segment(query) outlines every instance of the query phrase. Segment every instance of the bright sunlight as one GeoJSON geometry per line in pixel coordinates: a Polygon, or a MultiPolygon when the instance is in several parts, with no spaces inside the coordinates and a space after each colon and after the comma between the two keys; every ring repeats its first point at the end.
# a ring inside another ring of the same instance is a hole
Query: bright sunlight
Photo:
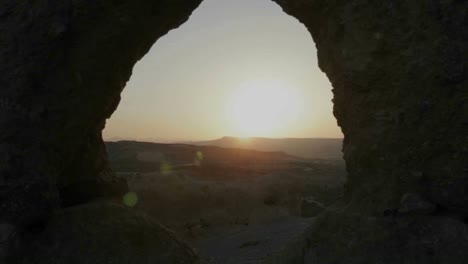
{"type": "Polygon", "coordinates": [[[287,14],[273,1],[261,0],[204,0],[183,25],[159,39],[145,57],[135,65],[132,76],[122,94],[122,100],[117,110],[108,121],[103,135],[106,140],[116,141],[125,139],[158,142],[178,142],[209,140],[226,137],[322,138],[343,137],[332,111],[332,88],[330,82],[318,67],[316,49],[312,38],[306,27],[287,14]]]}
{"type": "Polygon", "coordinates": [[[238,88],[230,98],[231,102],[228,104],[230,116],[233,128],[239,136],[245,137],[262,136],[274,136],[287,129],[297,121],[302,107],[302,103],[294,88],[284,82],[276,80],[258,80],[245,83],[238,88]]]}

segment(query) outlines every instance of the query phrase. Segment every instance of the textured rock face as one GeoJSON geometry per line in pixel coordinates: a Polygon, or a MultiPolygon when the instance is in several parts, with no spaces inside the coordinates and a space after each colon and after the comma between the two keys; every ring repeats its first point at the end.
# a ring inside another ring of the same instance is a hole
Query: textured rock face
{"type": "MultiPolygon", "coordinates": [[[[349,174],[348,192],[349,210],[366,215],[381,215],[385,210],[398,211],[403,194],[415,193],[429,203],[459,217],[465,217],[468,211],[468,124],[466,118],[468,114],[468,29],[468,2],[457,0],[374,1],[368,0],[275,0],[288,13],[297,18],[308,28],[317,45],[320,67],[328,76],[334,87],[334,113],[345,135],[344,154],[349,174]]],[[[156,40],[185,21],[202,0],[55,0],[33,1],[0,0],[0,9],[0,144],[0,225],[11,226],[26,233],[42,224],[53,210],[63,205],[80,203],[104,195],[119,195],[125,191],[125,186],[109,172],[101,134],[105,121],[117,107],[121,92],[130,76],[134,63],[142,57],[156,40]],[[87,193],[81,190],[95,190],[87,193]]]]}
{"type": "Polygon", "coordinates": [[[348,213],[330,213],[319,218],[309,239],[310,247],[304,259],[304,263],[311,264],[329,264],[333,263],[354,264],[371,263],[392,264],[396,263],[409,264],[429,263],[434,264],[465,264],[468,256],[468,227],[465,223],[446,217],[423,216],[401,217],[364,217],[360,215],[352,215],[348,213]]]}
{"type": "MultiPolygon", "coordinates": [[[[145,54],[157,38],[165,34],[171,29],[183,23],[201,1],[71,1],[67,0],[23,1],[4,0],[0,2],[0,29],[2,33],[0,39],[0,85],[0,122],[2,129],[0,133],[0,177],[1,221],[27,226],[43,218],[61,203],[66,202],[58,196],[59,190],[76,185],[97,189],[116,180],[107,168],[106,154],[101,135],[106,120],[118,105],[121,92],[132,71],[133,64],[145,54]]],[[[85,201],[91,197],[81,197],[85,201]]],[[[120,192],[126,188],[119,187],[120,192]]],[[[72,204],[80,202],[71,200],[72,204]]]]}
{"type": "Polygon", "coordinates": [[[182,24],[201,1],[166,0],[152,1],[59,0],[29,1],[1,0],[0,5],[0,126],[0,210],[0,223],[12,224],[22,230],[30,230],[47,219],[54,209],[63,204],[76,204],[116,190],[119,196],[126,187],[108,172],[105,149],[100,135],[106,120],[118,106],[121,92],[131,74],[134,63],[146,53],[158,37],[164,35],[171,29],[182,24]],[[66,195],[59,196],[59,192],[63,194],[72,192],[77,194],[69,199],[66,195]],[[97,190],[91,193],[83,190],[97,190]]]}
{"type": "Polygon", "coordinates": [[[467,125],[468,107],[468,31],[465,27],[468,23],[468,3],[464,1],[421,0],[417,1],[371,1],[365,0],[343,1],[312,1],[276,0],[286,12],[299,19],[310,30],[318,49],[319,65],[332,82],[334,89],[334,113],[345,135],[344,154],[349,174],[348,194],[353,206],[362,211],[380,214],[387,209],[397,209],[403,194],[410,192],[419,193],[431,202],[449,210],[466,214],[468,210],[468,129],[467,125]]]}

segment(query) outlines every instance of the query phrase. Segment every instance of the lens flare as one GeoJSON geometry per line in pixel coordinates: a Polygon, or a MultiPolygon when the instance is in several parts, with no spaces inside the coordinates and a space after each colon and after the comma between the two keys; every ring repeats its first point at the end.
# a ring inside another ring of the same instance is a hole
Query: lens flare
{"type": "Polygon", "coordinates": [[[168,174],[172,171],[172,167],[170,163],[166,162],[162,162],[160,166],[160,172],[163,174],[168,174]]]}
{"type": "Polygon", "coordinates": [[[134,192],[127,192],[123,197],[123,202],[125,206],[130,207],[135,207],[138,202],[138,197],[136,193],[134,192]]]}
{"type": "Polygon", "coordinates": [[[204,157],[203,153],[201,151],[197,151],[195,156],[194,163],[195,166],[201,166],[202,160],[203,162],[204,157]]]}

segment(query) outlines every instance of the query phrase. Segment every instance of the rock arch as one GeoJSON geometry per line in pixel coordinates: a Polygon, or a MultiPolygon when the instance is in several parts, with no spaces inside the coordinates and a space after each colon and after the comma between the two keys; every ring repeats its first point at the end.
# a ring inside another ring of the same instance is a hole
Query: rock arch
{"type": "MultiPolygon", "coordinates": [[[[385,212],[398,212],[404,203],[409,203],[409,213],[428,214],[419,204],[429,204],[449,215],[465,218],[468,212],[467,138],[468,32],[465,28],[468,22],[468,3],[464,1],[441,1],[435,0],[401,1],[340,0],[330,1],[275,0],[285,11],[303,23],[312,35],[317,46],[320,66],[334,86],[334,113],[345,135],[343,150],[349,174],[347,195],[348,211],[367,216],[383,216],[385,212]],[[418,197],[409,202],[401,197],[418,197]]],[[[125,1],[121,0],[66,0],[27,1],[5,0],[0,2],[0,72],[0,123],[3,128],[0,133],[0,211],[0,224],[7,229],[29,230],[46,220],[52,212],[63,204],[80,203],[99,195],[111,195],[125,191],[125,186],[117,182],[108,169],[101,134],[105,121],[117,107],[120,94],[130,76],[134,63],[142,57],[156,40],[185,21],[202,0],[125,1]],[[71,193],[80,198],[76,201],[66,196],[71,193]]]]}

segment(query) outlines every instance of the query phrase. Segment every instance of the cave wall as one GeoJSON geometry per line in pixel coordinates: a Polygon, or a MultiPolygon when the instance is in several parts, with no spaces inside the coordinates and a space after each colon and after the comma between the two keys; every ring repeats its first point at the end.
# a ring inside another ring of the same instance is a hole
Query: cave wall
{"type": "MultiPolygon", "coordinates": [[[[327,74],[334,88],[334,113],[345,136],[343,149],[349,175],[347,187],[348,210],[368,215],[381,215],[387,211],[398,212],[403,197],[416,193],[419,200],[463,217],[468,213],[468,170],[467,166],[468,66],[468,2],[457,0],[380,1],[362,0],[336,0],[330,1],[308,0],[274,0],[289,14],[295,17],[306,26],[316,42],[320,68],[327,74]]],[[[0,0],[0,118],[0,208],[0,227],[4,230],[28,230],[37,227],[60,206],[79,203],[104,195],[118,195],[125,192],[125,184],[119,181],[108,168],[101,133],[106,121],[119,104],[120,94],[131,74],[133,66],[149,49],[158,38],[185,22],[202,0],[141,0],[135,1],[113,0],[55,0],[33,1],[0,0]]]]}
{"type": "Polygon", "coordinates": [[[319,66],[326,73],[333,85],[334,101],[334,113],[345,136],[343,149],[348,171],[348,195],[353,209],[379,215],[385,211],[398,209],[402,198],[405,194],[412,193],[437,206],[462,214],[468,213],[468,161],[467,157],[468,135],[467,119],[468,113],[468,29],[468,1],[444,1],[432,0],[410,1],[369,1],[365,0],[343,1],[310,1],[276,0],[286,12],[300,20],[310,30],[318,50],[319,66]]]}
{"type": "Polygon", "coordinates": [[[106,120],[118,106],[121,92],[131,75],[133,66],[150,48],[159,37],[186,21],[193,10],[200,4],[201,0],[188,1],[182,0],[136,1],[112,0],[54,0],[32,1],[0,0],[0,127],[0,237],[0,262],[5,241],[13,239],[19,234],[31,232],[44,225],[60,206],[82,203],[100,196],[118,196],[126,192],[126,184],[117,179],[108,169],[105,148],[101,135],[106,120]]]}

